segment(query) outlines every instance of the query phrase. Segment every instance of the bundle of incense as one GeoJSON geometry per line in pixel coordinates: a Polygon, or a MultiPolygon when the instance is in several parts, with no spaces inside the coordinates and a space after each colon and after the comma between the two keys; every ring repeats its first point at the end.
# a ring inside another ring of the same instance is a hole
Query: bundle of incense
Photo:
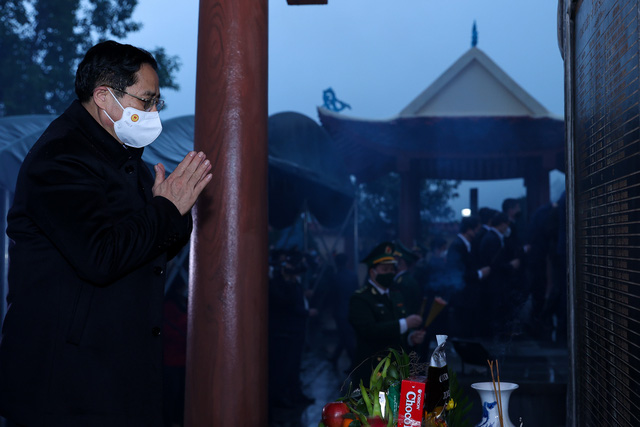
{"type": "Polygon", "coordinates": [[[420,317],[424,317],[424,313],[426,308],[427,301],[428,301],[427,297],[424,297],[422,301],[419,313],[420,317]]]}
{"type": "Polygon", "coordinates": [[[434,320],[447,304],[447,301],[446,301],[440,297],[435,297],[433,301],[427,318],[424,324],[425,330],[434,320]]]}

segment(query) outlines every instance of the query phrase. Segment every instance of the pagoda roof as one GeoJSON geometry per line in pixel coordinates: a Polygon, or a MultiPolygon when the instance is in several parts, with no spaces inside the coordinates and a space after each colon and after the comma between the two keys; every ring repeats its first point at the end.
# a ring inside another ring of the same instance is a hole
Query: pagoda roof
{"type": "Polygon", "coordinates": [[[457,117],[435,116],[399,117],[388,120],[371,120],[352,118],[319,107],[318,112],[322,124],[334,140],[349,172],[362,181],[368,181],[392,171],[400,172],[410,167],[424,178],[471,180],[507,179],[523,177],[528,168],[535,166],[550,170],[555,169],[564,170],[564,121],[553,117],[513,116],[461,116],[457,117]]]}
{"type": "Polygon", "coordinates": [[[428,116],[522,116],[542,117],[551,116],[550,112],[520,86],[487,55],[477,47],[472,47],[400,112],[399,117],[428,116]]]}
{"type": "Polygon", "coordinates": [[[422,178],[472,180],[510,179],[523,177],[534,168],[538,170],[564,170],[564,120],[553,115],[521,87],[479,48],[473,46],[428,87],[406,106],[398,115],[387,120],[375,120],[350,117],[322,107],[317,108],[321,123],[335,141],[349,172],[363,182],[393,171],[398,172],[411,170],[422,178]]]}

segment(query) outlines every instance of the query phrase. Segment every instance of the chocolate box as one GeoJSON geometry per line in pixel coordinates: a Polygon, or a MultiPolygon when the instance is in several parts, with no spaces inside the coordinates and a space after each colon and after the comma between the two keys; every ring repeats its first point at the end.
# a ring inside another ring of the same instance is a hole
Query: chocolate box
{"type": "Polygon", "coordinates": [[[408,379],[402,380],[400,394],[400,405],[398,413],[398,427],[420,427],[422,423],[424,406],[425,390],[425,377],[413,377],[408,379]]]}

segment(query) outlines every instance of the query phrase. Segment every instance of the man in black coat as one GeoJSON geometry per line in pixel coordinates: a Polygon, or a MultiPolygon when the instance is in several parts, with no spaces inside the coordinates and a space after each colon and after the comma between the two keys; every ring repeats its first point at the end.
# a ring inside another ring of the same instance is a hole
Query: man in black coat
{"type": "Polygon", "coordinates": [[[491,228],[490,222],[493,217],[499,212],[489,207],[484,207],[479,209],[478,214],[478,218],[480,222],[480,227],[475,234],[471,242],[472,246],[472,257],[477,266],[480,264],[480,248],[482,240],[484,236],[491,228]]]}
{"type": "Polygon", "coordinates": [[[408,315],[404,305],[402,294],[392,289],[396,272],[396,261],[394,257],[394,245],[389,242],[384,242],[375,247],[371,252],[362,262],[368,265],[367,283],[351,297],[349,308],[349,320],[355,331],[357,343],[356,347],[355,370],[352,377],[353,385],[358,386],[361,379],[367,387],[371,373],[382,357],[386,356],[388,348],[403,349],[420,344],[424,341],[425,330],[409,331],[422,325],[422,318],[415,314],[408,315]]]}
{"type": "Polygon", "coordinates": [[[142,159],[142,147],[152,142],[162,129],[157,111],[162,107],[155,59],[146,51],[114,42],[103,42],[88,50],[76,73],[76,101],[49,126],[26,157],[18,177],[14,202],[8,216],[7,235],[11,238],[8,307],[0,350],[0,414],[21,426],[162,426],[162,308],[167,262],[189,240],[192,224],[189,211],[211,178],[209,162],[202,153],[189,153],[168,178],[162,164],[155,165],[155,181],[142,159]]]}
{"type": "Polygon", "coordinates": [[[489,335],[508,334],[512,332],[516,300],[518,293],[517,283],[515,283],[516,274],[520,267],[520,259],[513,258],[506,241],[509,228],[509,221],[506,214],[499,212],[491,219],[491,228],[485,235],[482,241],[480,250],[481,264],[490,266],[491,270],[487,285],[487,308],[486,312],[489,316],[490,330],[485,331],[489,335]]]}
{"type": "Polygon", "coordinates": [[[482,302],[485,290],[482,282],[486,280],[492,269],[488,266],[477,267],[472,255],[472,242],[481,225],[477,217],[466,217],[461,220],[459,232],[448,247],[446,268],[452,281],[451,285],[455,290],[451,297],[450,305],[451,315],[451,334],[460,337],[475,337],[481,333],[481,312],[484,308],[482,302]]]}

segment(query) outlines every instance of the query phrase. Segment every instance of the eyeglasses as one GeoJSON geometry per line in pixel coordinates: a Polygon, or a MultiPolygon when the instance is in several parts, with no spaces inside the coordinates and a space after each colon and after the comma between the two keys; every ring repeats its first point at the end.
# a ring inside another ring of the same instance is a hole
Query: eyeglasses
{"type": "Polygon", "coordinates": [[[155,106],[157,111],[161,111],[165,104],[164,100],[159,98],[155,98],[146,99],[129,93],[123,90],[113,88],[114,90],[125,94],[135,98],[143,102],[144,102],[144,112],[148,112],[155,106]]]}

